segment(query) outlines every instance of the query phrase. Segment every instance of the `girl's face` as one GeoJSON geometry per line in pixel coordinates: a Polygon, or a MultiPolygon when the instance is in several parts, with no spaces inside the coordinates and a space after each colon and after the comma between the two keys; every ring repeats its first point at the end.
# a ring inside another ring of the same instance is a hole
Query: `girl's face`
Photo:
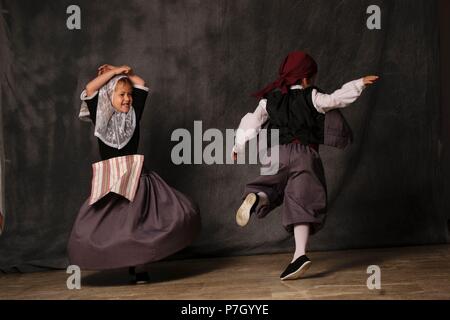
{"type": "Polygon", "coordinates": [[[132,89],[128,84],[118,83],[117,82],[113,95],[112,104],[116,111],[126,113],[129,111],[132,104],[132,89]]]}

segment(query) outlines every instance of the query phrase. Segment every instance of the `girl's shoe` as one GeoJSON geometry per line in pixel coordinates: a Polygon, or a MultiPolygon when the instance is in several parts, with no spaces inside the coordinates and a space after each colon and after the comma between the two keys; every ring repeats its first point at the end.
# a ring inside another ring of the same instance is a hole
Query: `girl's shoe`
{"type": "Polygon", "coordinates": [[[285,270],[280,276],[281,281],[288,280],[292,280],[300,278],[309,268],[311,264],[310,260],[306,255],[302,255],[293,262],[289,264],[285,270]]]}
{"type": "Polygon", "coordinates": [[[136,284],[145,284],[150,282],[150,278],[148,272],[141,272],[136,274],[135,281],[136,284]]]}
{"type": "Polygon", "coordinates": [[[149,275],[147,272],[142,272],[136,273],[136,268],[134,267],[130,267],[129,269],[129,273],[131,280],[132,283],[137,284],[143,284],[148,283],[150,282],[149,275]]]}
{"type": "Polygon", "coordinates": [[[256,193],[249,193],[246,197],[241,205],[237,211],[236,216],[236,221],[239,226],[243,227],[247,225],[249,221],[250,217],[252,213],[258,205],[259,197],[256,193]]]}

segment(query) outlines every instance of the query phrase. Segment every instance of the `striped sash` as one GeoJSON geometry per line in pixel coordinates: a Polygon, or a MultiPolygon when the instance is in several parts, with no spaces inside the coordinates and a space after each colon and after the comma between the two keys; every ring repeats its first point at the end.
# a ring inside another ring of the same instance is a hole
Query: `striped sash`
{"type": "Polygon", "coordinates": [[[92,205],[110,192],[113,192],[122,196],[132,202],[134,199],[143,165],[144,159],[144,155],[129,155],[109,159],[104,161],[97,162],[92,165],[93,169],[93,175],[91,193],[89,204],[92,205]]]}

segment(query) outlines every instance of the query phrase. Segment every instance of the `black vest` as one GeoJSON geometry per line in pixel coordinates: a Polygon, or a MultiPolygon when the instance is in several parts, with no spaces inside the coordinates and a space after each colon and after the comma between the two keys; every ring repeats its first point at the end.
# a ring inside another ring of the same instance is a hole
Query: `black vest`
{"type": "Polygon", "coordinates": [[[289,90],[288,93],[283,95],[280,91],[275,91],[270,93],[266,96],[267,102],[266,110],[269,116],[268,126],[268,130],[279,129],[279,142],[281,145],[290,143],[295,139],[300,140],[302,144],[324,144],[324,135],[325,115],[317,111],[312,102],[312,90],[315,89],[322,92],[315,87],[307,87],[309,88],[297,90],[289,90]]]}

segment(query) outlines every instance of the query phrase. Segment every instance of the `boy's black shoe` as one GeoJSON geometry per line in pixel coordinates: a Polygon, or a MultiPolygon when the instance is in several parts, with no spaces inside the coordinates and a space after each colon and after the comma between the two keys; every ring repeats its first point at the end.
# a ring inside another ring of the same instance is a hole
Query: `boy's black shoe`
{"type": "Polygon", "coordinates": [[[280,275],[280,279],[283,280],[292,280],[300,278],[309,268],[311,264],[311,262],[307,256],[306,255],[302,255],[293,262],[289,264],[285,271],[280,275]]]}
{"type": "Polygon", "coordinates": [[[254,211],[258,204],[259,200],[259,196],[255,193],[249,193],[246,197],[241,205],[237,211],[236,216],[236,221],[239,226],[243,227],[247,225],[249,221],[252,212],[254,211]]]}

